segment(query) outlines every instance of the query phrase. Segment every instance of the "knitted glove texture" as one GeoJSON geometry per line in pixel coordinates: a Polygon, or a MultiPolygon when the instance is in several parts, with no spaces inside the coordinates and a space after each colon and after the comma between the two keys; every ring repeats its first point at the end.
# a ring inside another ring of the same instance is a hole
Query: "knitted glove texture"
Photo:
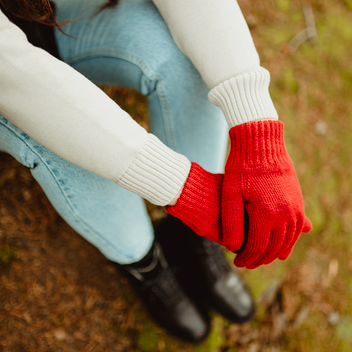
{"type": "Polygon", "coordinates": [[[222,234],[221,213],[220,209],[221,201],[221,194],[223,182],[223,174],[213,174],[206,171],[196,163],[192,163],[190,172],[181,194],[175,206],[166,206],[165,211],[176,217],[193,230],[197,235],[205,237],[212,241],[222,244],[222,234]]]}
{"type": "Polygon", "coordinates": [[[253,269],[263,264],[268,264],[277,258],[284,260],[288,257],[301,232],[309,232],[312,228],[310,221],[305,217],[303,199],[292,161],[286,151],[283,134],[283,123],[279,121],[258,121],[235,126],[230,131],[231,151],[226,164],[222,195],[222,207],[223,243],[227,249],[235,252],[239,250],[244,240],[244,207],[249,217],[249,228],[247,241],[244,247],[234,260],[235,266],[253,269]]]}

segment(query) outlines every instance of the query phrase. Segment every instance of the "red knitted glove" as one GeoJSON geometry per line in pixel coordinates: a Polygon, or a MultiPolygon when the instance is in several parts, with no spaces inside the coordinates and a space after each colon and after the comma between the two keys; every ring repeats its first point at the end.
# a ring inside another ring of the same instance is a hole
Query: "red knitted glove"
{"type": "Polygon", "coordinates": [[[213,174],[206,171],[196,163],[192,163],[191,169],[181,194],[177,201],[175,206],[166,206],[165,209],[168,213],[180,219],[183,223],[189,227],[197,234],[205,237],[212,241],[221,243],[222,234],[221,225],[221,214],[220,210],[221,198],[221,194],[223,182],[223,174],[213,174]]]}
{"type": "Polygon", "coordinates": [[[225,169],[222,200],[222,218],[224,241],[226,248],[232,251],[238,251],[244,240],[244,206],[249,216],[249,229],[247,241],[244,247],[234,260],[235,266],[253,269],[263,264],[268,264],[277,258],[286,259],[290,253],[301,232],[309,232],[312,228],[310,221],[304,216],[304,208],[302,195],[292,162],[286,151],[283,136],[283,123],[279,121],[257,121],[236,126],[230,129],[231,151],[225,169]]]}

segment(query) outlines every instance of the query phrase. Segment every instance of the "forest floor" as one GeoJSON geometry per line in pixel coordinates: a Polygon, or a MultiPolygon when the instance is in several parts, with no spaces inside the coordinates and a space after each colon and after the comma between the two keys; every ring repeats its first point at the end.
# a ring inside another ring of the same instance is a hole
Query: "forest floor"
{"type": "MultiPolygon", "coordinates": [[[[240,4],[252,32],[262,63],[272,74],[271,93],[281,119],[285,124],[285,137],[287,148],[294,162],[304,196],[307,216],[313,221],[314,229],[310,234],[302,235],[289,259],[251,270],[240,269],[240,273],[253,292],[257,305],[257,314],[253,322],[240,326],[230,323],[212,312],[213,328],[207,340],[197,346],[184,344],[168,336],[150,320],[128,282],[116,272],[113,265],[65,223],[53,208],[29,171],[8,155],[0,153],[0,352],[15,352],[77,351],[166,352],[311,352],[352,351],[352,203],[350,179],[352,172],[352,66],[351,61],[352,39],[352,0],[314,0],[310,2],[283,0],[240,0],[240,4]],[[307,40],[295,50],[289,43],[306,25],[302,9],[310,4],[315,16],[318,39],[316,45],[307,40]]],[[[148,114],[145,97],[129,90],[106,87],[105,91],[147,129],[148,114]]],[[[155,221],[163,216],[162,208],[148,206],[152,217],[155,221]]],[[[234,256],[227,253],[230,262],[234,256]]]]}

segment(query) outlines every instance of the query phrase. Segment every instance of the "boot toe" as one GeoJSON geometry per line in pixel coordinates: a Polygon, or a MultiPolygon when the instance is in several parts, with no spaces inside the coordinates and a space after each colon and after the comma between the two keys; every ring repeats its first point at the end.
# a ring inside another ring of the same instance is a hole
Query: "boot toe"
{"type": "Polygon", "coordinates": [[[244,323],[251,320],[255,313],[255,306],[251,294],[236,273],[230,270],[222,274],[212,288],[211,296],[213,296],[212,302],[215,310],[229,320],[236,323],[244,323]]]}
{"type": "Polygon", "coordinates": [[[209,334],[211,326],[209,316],[203,312],[201,313],[191,301],[187,298],[186,298],[175,305],[172,309],[168,309],[166,313],[158,316],[153,317],[155,321],[156,321],[173,335],[182,340],[191,343],[198,343],[204,340],[209,334]]]}
{"type": "Polygon", "coordinates": [[[186,301],[182,301],[177,308],[178,314],[179,324],[182,328],[184,336],[191,342],[197,343],[203,340],[208,336],[210,329],[210,321],[208,316],[203,316],[198,312],[194,306],[190,304],[186,301]]]}

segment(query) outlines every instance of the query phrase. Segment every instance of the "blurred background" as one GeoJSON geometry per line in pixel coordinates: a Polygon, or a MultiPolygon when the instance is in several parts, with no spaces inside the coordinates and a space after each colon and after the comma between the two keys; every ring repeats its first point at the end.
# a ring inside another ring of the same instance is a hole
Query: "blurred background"
{"type": "MultiPolygon", "coordinates": [[[[215,352],[274,352],[295,351],[299,352],[352,351],[352,179],[352,100],[350,92],[352,87],[352,0],[291,1],[287,0],[239,0],[264,65],[272,74],[271,93],[281,120],[285,123],[285,138],[288,151],[294,162],[304,196],[307,216],[313,221],[314,229],[310,234],[302,235],[289,259],[283,262],[279,261],[252,271],[241,268],[240,273],[252,290],[258,307],[257,317],[250,323],[242,326],[230,323],[213,313],[213,329],[207,340],[198,346],[187,345],[169,337],[150,320],[129,284],[100,253],[66,225],[52,207],[28,170],[6,154],[0,154],[0,351],[42,351],[215,352]]],[[[145,98],[129,90],[104,87],[103,89],[147,129],[148,115],[145,98]]],[[[152,217],[157,222],[164,214],[161,208],[148,206],[152,217]]],[[[230,262],[234,255],[227,253],[230,262]]]]}

